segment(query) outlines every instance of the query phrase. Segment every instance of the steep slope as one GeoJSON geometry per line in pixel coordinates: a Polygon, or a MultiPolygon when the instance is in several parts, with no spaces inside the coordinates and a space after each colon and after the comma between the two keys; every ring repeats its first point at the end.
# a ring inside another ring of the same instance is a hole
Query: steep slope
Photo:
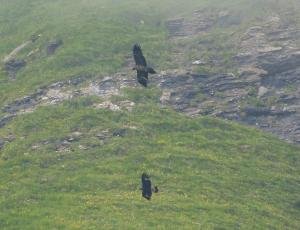
{"type": "MultiPolygon", "coordinates": [[[[85,1],[69,0],[48,1],[44,0],[0,0],[0,56],[3,70],[0,74],[0,229],[178,229],[255,229],[296,229],[300,224],[299,216],[300,212],[299,181],[300,151],[299,147],[285,143],[266,133],[231,122],[204,116],[208,115],[247,122],[235,108],[246,109],[256,98],[260,86],[267,88],[269,93],[261,96],[264,101],[277,89],[270,77],[274,66],[281,68],[289,57],[297,52],[289,46],[298,48],[297,31],[298,17],[294,21],[295,28],[288,27],[276,34],[281,27],[266,32],[247,30],[257,24],[263,26],[274,12],[278,12],[280,20],[289,20],[283,1],[264,0],[201,1],[192,0],[186,1],[89,0],[85,1]],[[131,45],[137,42],[141,43],[148,62],[162,72],[150,79],[150,87],[145,89],[139,86],[132,71],[131,45]],[[140,177],[143,172],[149,172],[154,183],[160,187],[160,194],[154,194],[151,203],[141,198],[140,177]],[[248,33],[253,36],[277,37],[271,47],[268,39],[263,41],[265,53],[278,53],[261,62],[257,46],[251,43],[251,36],[244,39],[244,43],[237,43],[248,33]],[[250,58],[245,60],[239,52],[250,51],[250,58]],[[241,71],[242,67],[257,71],[241,71]],[[263,81],[258,74],[265,74],[263,81]],[[278,43],[282,36],[284,44],[278,43]]],[[[290,75],[284,66],[283,73],[295,81],[297,74],[290,75]]],[[[288,1],[297,13],[298,1],[288,1]]],[[[297,60],[291,71],[297,72],[297,60]]]]}
{"type": "Polygon", "coordinates": [[[166,75],[171,76],[164,88],[164,95],[170,95],[164,98],[178,110],[193,116],[204,114],[237,121],[258,127],[264,130],[270,131],[286,141],[300,143],[300,77],[299,73],[300,55],[300,36],[299,4],[282,6],[280,1],[275,2],[267,8],[261,7],[263,14],[255,16],[260,20],[249,21],[248,24],[243,23],[244,18],[240,12],[233,9],[221,10],[216,9],[211,11],[203,10],[196,11],[189,17],[185,17],[169,20],[167,25],[170,42],[178,45],[172,52],[178,63],[184,63],[186,71],[171,71],[166,75]]]}
{"type": "Polygon", "coordinates": [[[20,228],[24,229],[49,228],[78,229],[95,229],[99,228],[112,229],[162,229],[177,228],[179,224],[182,229],[215,229],[221,226],[225,229],[264,229],[268,228],[281,229],[296,229],[299,224],[299,176],[300,150],[255,130],[219,120],[206,118],[188,118],[167,109],[159,108],[155,103],[158,99],[156,90],[135,89],[126,92],[127,97],[115,98],[114,103],[117,104],[125,99],[134,102],[135,106],[131,112],[124,110],[114,112],[109,109],[98,109],[96,105],[101,104],[98,98],[74,99],[63,104],[39,108],[34,113],[18,116],[8,127],[10,132],[17,135],[13,141],[2,149],[0,164],[1,188],[0,223],[1,229],[20,228]],[[151,174],[153,182],[161,189],[150,202],[141,198],[140,183],[140,175],[145,171],[151,174]]]}
{"type": "Polygon", "coordinates": [[[22,1],[1,2],[1,18],[0,57],[4,61],[0,75],[0,127],[12,117],[6,113],[10,106],[23,100],[58,82],[80,77],[84,83],[84,76],[99,78],[121,71],[130,76],[131,56],[130,50],[133,43],[137,42],[142,43],[150,64],[155,63],[157,69],[161,70],[161,75],[167,75],[171,78],[177,77],[185,89],[178,94],[176,88],[164,89],[163,95],[174,95],[169,98],[170,105],[190,115],[204,114],[234,120],[266,130],[289,142],[300,143],[299,106],[300,101],[299,88],[299,40],[300,20],[298,14],[300,7],[298,2],[292,0],[287,3],[282,1],[232,1],[221,4],[217,1],[201,2],[191,0],[182,5],[182,2],[154,1],[147,3],[132,1],[117,1],[113,3],[105,1],[89,1],[85,2],[63,1],[50,2],[42,1],[22,1]],[[200,86],[191,88],[180,79],[187,71],[197,75],[207,74],[208,81],[204,79],[196,82],[200,86]],[[221,87],[216,86],[214,80],[219,81],[218,76],[223,76],[220,80],[221,87]],[[211,73],[218,74],[210,81],[211,73]],[[174,104],[174,98],[182,98],[174,104]],[[15,20],[16,15],[23,20],[15,20]]]}

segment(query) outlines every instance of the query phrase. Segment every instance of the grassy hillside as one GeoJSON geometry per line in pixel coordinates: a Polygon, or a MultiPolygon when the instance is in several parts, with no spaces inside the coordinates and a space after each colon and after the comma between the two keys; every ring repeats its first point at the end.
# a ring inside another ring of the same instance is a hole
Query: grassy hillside
{"type": "Polygon", "coordinates": [[[255,130],[230,123],[208,118],[190,119],[169,110],[158,108],[154,103],[156,91],[147,91],[143,99],[146,103],[138,99],[145,90],[127,91],[127,98],[136,101],[137,105],[133,112],[115,112],[94,109],[90,106],[100,99],[90,98],[66,102],[62,105],[42,108],[34,113],[17,118],[9,127],[13,133],[18,133],[17,139],[2,150],[0,165],[1,188],[0,225],[1,229],[125,229],[179,229],[217,229],[297,229],[300,223],[299,194],[299,176],[300,150],[255,130]],[[140,174],[145,171],[150,173],[154,184],[159,185],[160,193],[154,195],[151,202],[141,198],[140,185],[140,174]],[[80,132],[83,136],[71,142],[67,149],[58,150],[57,146],[75,132],[80,132]],[[124,137],[113,137],[111,133],[120,128],[126,128],[124,137]],[[95,135],[108,130],[111,135],[101,142],[95,135]]]}
{"type": "MultiPolygon", "coordinates": [[[[124,89],[124,97],[113,97],[113,102],[128,100],[136,103],[132,112],[124,110],[115,112],[105,109],[96,109],[93,105],[101,102],[103,98],[91,97],[77,98],[58,105],[43,106],[31,113],[19,115],[5,127],[0,130],[0,137],[14,136],[15,140],[6,143],[0,151],[0,229],[295,229],[300,225],[300,180],[300,147],[289,145],[255,129],[220,120],[203,117],[192,119],[179,114],[168,108],[161,108],[158,103],[160,93],[156,88],[140,89],[124,89]],[[149,173],[154,184],[160,188],[160,194],[154,194],[151,203],[142,198],[140,189],[140,176],[144,171],[149,173]],[[112,134],[119,129],[124,129],[124,136],[118,137],[112,134]]],[[[187,15],[199,8],[237,9],[243,12],[245,17],[240,29],[246,24],[259,19],[267,7],[281,7],[284,2],[264,1],[234,0],[221,3],[217,1],[182,1],[92,0],[81,1],[77,0],[0,0],[0,56],[1,60],[15,48],[36,34],[42,34],[41,38],[20,52],[17,57],[24,59],[29,52],[38,48],[38,52],[29,59],[26,67],[17,73],[16,80],[9,79],[5,71],[0,72],[0,109],[6,103],[33,92],[40,87],[82,73],[92,73],[99,77],[124,70],[127,59],[131,57],[131,45],[137,41],[142,44],[149,61],[161,70],[174,65],[168,51],[170,45],[167,41],[165,22],[168,18],[187,15]],[[45,46],[54,39],[62,39],[64,43],[53,56],[46,56],[45,46]]],[[[294,0],[287,6],[296,9],[299,4],[294,0]]]]}

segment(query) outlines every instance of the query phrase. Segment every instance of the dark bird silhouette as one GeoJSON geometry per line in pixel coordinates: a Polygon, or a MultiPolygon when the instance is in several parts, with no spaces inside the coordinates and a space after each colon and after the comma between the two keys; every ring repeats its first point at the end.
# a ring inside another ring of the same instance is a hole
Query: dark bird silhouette
{"type": "Polygon", "coordinates": [[[137,79],[139,83],[145,87],[147,87],[148,77],[148,73],[153,74],[155,74],[156,73],[154,69],[150,67],[147,66],[146,60],[144,56],[143,55],[140,45],[136,44],[133,47],[133,55],[135,62],[136,66],[132,69],[137,71],[137,79]]]}
{"type": "Polygon", "coordinates": [[[141,178],[142,182],[142,196],[148,200],[150,200],[152,195],[152,190],[155,194],[156,193],[159,191],[157,186],[154,186],[154,188],[152,188],[151,183],[150,177],[145,173],[143,173],[141,178]]]}

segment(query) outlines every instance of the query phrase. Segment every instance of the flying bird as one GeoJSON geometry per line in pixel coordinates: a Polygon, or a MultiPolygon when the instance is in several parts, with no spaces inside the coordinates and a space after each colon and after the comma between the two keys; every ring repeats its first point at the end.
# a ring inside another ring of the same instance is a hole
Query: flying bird
{"type": "Polygon", "coordinates": [[[148,77],[148,73],[150,74],[154,74],[156,73],[154,69],[150,67],[147,66],[146,60],[144,56],[143,55],[140,45],[136,44],[133,47],[133,55],[135,62],[136,66],[132,69],[137,71],[137,79],[139,83],[145,87],[147,87],[148,77]]]}
{"type": "Polygon", "coordinates": [[[151,183],[150,177],[145,173],[143,173],[141,178],[142,182],[142,196],[148,200],[150,200],[152,195],[152,192],[157,193],[159,191],[157,186],[154,186],[154,188],[152,188],[151,183]]]}

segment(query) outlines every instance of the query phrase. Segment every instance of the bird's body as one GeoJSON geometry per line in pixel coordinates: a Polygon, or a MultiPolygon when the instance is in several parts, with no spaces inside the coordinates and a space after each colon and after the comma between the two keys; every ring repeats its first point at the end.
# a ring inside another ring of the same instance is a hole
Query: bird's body
{"type": "Polygon", "coordinates": [[[142,196],[148,200],[150,200],[152,195],[151,182],[151,181],[148,175],[144,173],[143,172],[142,179],[142,196]]]}
{"type": "Polygon", "coordinates": [[[154,188],[155,189],[152,189],[151,182],[150,177],[145,173],[143,173],[141,178],[142,182],[142,196],[148,200],[150,200],[152,195],[152,190],[156,193],[158,192],[158,189],[156,185],[154,188]]]}
{"type": "Polygon", "coordinates": [[[145,58],[143,55],[141,48],[138,44],[135,44],[133,47],[133,55],[135,62],[136,66],[132,69],[137,71],[137,79],[139,83],[145,87],[147,87],[148,78],[148,74],[154,74],[156,73],[154,69],[150,67],[147,66],[147,63],[145,58]]]}

